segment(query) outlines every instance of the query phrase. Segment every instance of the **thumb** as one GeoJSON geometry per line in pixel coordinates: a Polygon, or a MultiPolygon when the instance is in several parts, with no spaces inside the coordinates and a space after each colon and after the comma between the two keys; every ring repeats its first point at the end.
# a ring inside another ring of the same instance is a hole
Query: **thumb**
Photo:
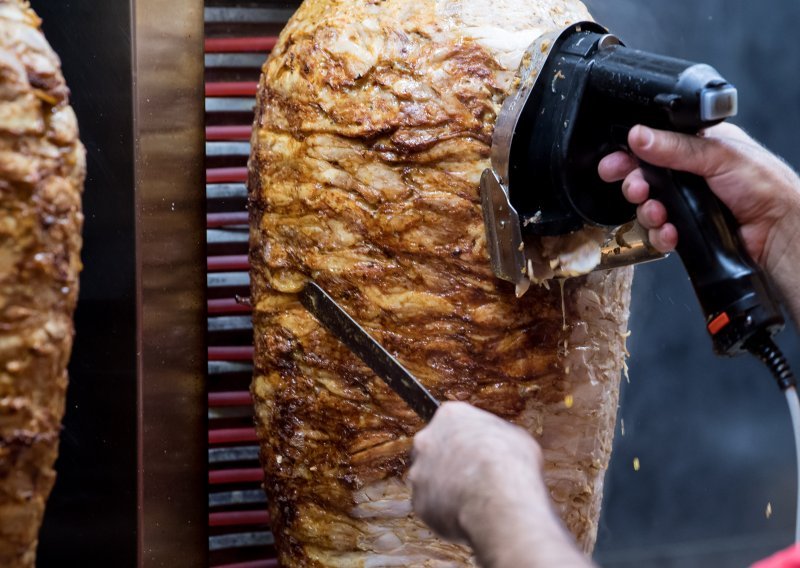
{"type": "Polygon", "coordinates": [[[630,149],[636,156],[652,165],[690,173],[706,178],[721,174],[726,167],[735,162],[731,155],[732,149],[718,139],[653,129],[640,125],[631,129],[628,138],[630,149]]]}

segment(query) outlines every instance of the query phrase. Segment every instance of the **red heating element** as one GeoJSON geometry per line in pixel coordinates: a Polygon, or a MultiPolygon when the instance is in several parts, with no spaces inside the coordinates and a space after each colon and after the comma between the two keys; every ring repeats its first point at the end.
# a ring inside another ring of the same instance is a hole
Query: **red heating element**
{"type": "Polygon", "coordinates": [[[207,243],[208,313],[209,520],[209,555],[211,568],[275,568],[277,564],[266,499],[262,488],[263,472],[258,460],[258,449],[249,384],[252,376],[253,345],[249,285],[247,191],[247,163],[255,102],[262,65],[277,42],[277,35],[293,11],[286,2],[241,2],[240,6],[208,0],[205,7],[206,30],[205,50],[207,243]]]}

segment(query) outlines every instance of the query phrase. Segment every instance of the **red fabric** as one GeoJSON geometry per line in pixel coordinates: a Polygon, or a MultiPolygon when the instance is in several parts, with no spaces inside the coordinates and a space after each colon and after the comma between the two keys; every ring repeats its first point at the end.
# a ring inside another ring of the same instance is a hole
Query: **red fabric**
{"type": "Polygon", "coordinates": [[[770,557],[753,564],[751,568],[800,568],[800,546],[791,546],[791,547],[776,554],[770,557]]]}

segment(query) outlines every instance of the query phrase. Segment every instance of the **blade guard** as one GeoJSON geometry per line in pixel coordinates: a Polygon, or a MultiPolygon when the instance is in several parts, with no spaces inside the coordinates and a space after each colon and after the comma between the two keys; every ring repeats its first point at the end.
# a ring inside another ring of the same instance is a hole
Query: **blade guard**
{"type": "MultiPolygon", "coordinates": [[[[606,29],[593,22],[580,22],[562,30],[542,35],[530,45],[523,56],[518,73],[517,87],[506,99],[497,118],[491,147],[491,167],[483,172],[480,189],[487,243],[493,272],[498,278],[515,284],[517,297],[525,294],[534,278],[534,263],[542,261],[534,251],[535,243],[523,236],[521,228],[524,224],[540,222],[536,214],[523,220],[510,201],[509,188],[511,147],[521,115],[532,93],[548,78],[540,75],[554,49],[567,36],[586,28],[605,35],[602,40],[605,45],[620,44],[616,37],[608,34],[606,29]]],[[[601,262],[594,270],[604,270],[657,259],[665,257],[649,244],[646,231],[634,221],[618,227],[606,227],[606,238],[601,247],[601,262]]],[[[553,277],[565,277],[557,271],[551,272],[553,277]]]]}
{"type": "Polygon", "coordinates": [[[499,278],[515,284],[517,297],[522,296],[530,286],[531,280],[521,232],[520,216],[511,204],[508,191],[510,147],[519,117],[538,80],[538,76],[559,37],[571,31],[572,27],[560,32],[552,32],[541,36],[527,48],[520,65],[517,89],[507,97],[498,116],[493,135],[491,151],[491,167],[484,171],[481,180],[481,199],[488,246],[493,273],[499,278]]]}
{"type": "Polygon", "coordinates": [[[515,284],[517,297],[522,296],[530,286],[530,281],[518,214],[511,204],[506,189],[493,169],[485,169],[481,179],[481,201],[492,270],[497,277],[515,284]]]}

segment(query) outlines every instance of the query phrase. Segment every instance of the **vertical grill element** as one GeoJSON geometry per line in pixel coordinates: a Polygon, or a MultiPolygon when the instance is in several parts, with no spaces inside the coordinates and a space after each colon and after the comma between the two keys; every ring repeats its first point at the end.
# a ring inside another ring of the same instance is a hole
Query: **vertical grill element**
{"type": "Polygon", "coordinates": [[[208,328],[209,512],[209,555],[211,568],[269,568],[277,566],[266,500],[262,489],[263,475],[259,462],[249,385],[252,373],[252,328],[249,303],[248,222],[246,207],[247,163],[256,92],[261,66],[276,42],[278,33],[300,2],[235,2],[219,0],[206,2],[205,66],[207,241],[208,299],[208,328]]]}

